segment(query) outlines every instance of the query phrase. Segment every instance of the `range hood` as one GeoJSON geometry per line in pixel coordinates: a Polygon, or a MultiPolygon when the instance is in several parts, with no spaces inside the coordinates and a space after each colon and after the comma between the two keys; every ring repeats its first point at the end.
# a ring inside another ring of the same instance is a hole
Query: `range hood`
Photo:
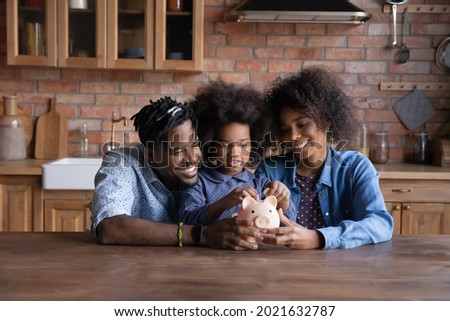
{"type": "Polygon", "coordinates": [[[228,21],[249,22],[273,22],[306,23],[333,23],[362,24],[373,16],[345,0],[247,0],[227,13],[226,17],[228,21]]]}

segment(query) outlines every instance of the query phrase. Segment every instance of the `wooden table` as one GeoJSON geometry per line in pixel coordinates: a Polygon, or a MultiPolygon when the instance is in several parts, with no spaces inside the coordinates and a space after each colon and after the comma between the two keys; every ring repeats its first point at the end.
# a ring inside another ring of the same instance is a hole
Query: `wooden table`
{"type": "Polygon", "coordinates": [[[93,237],[85,233],[5,233],[0,233],[0,300],[229,300],[450,300],[450,236],[398,236],[389,242],[346,250],[325,250],[297,251],[279,247],[266,246],[257,251],[240,252],[202,248],[110,246],[98,245],[93,237]]]}

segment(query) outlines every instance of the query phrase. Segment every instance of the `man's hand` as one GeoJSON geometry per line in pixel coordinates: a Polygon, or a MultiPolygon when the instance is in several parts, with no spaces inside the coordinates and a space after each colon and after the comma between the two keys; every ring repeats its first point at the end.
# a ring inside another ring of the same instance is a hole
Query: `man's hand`
{"type": "Polygon", "coordinates": [[[214,248],[237,250],[254,250],[258,249],[258,244],[255,242],[249,242],[242,239],[248,236],[255,238],[258,241],[263,241],[260,233],[256,228],[252,227],[253,223],[249,220],[229,218],[207,225],[203,226],[203,234],[200,243],[202,246],[214,248]]]}

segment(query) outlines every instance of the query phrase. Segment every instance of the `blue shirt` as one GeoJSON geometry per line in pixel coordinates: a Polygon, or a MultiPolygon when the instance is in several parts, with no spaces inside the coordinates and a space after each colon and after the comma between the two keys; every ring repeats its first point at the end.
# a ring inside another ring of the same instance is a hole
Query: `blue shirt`
{"type": "MultiPolygon", "coordinates": [[[[187,224],[208,224],[214,222],[207,213],[208,206],[224,197],[237,187],[244,186],[249,186],[254,188],[259,192],[260,200],[263,196],[262,193],[265,185],[272,181],[263,175],[256,175],[246,169],[241,173],[234,176],[229,176],[221,173],[213,169],[201,168],[199,172],[199,178],[198,182],[195,186],[188,188],[181,188],[180,215],[180,219],[187,224]]],[[[223,212],[218,219],[222,219],[227,218],[238,212],[241,207],[240,204],[223,212]]],[[[292,204],[286,213],[295,213],[295,208],[292,204]]]]}
{"type": "Polygon", "coordinates": [[[95,177],[95,189],[91,205],[92,217],[91,231],[95,233],[97,226],[103,219],[120,215],[128,215],[158,222],[169,223],[176,223],[178,220],[178,209],[177,196],[167,189],[163,183],[157,178],[153,170],[147,162],[143,145],[140,145],[135,147],[114,149],[104,156],[102,165],[95,177]]]}
{"type": "MultiPolygon", "coordinates": [[[[329,147],[326,160],[319,179],[316,185],[322,214],[325,222],[325,227],[316,229],[322,233],[325,239],[325,249],[342,248],[350,248],[368,244],[386,241],[391,239],[393,230],[393,219],[387,211],[379,184],[379,175],[369,159],[357,152],[348,151],[341,153],[329,147]]],[[[280,180],[291,190],[291,203],[298,207],[301,197],[300,189],[295,184],[296,163],[294,154],[290,153],[286,155],[264,159],[255,172],[264,174],[270,179],[280,180]]],[[[287,215],[292,221],[296,221],[295,215],[287,215]]]]}

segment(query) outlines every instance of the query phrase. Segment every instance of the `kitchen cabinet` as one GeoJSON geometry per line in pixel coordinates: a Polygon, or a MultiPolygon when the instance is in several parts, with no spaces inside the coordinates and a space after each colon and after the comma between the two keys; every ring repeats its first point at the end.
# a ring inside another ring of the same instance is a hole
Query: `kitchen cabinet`
{"type": "Polygon", "coordinates": [[[44,161],[38,160],[20,160],[16,161],[0,161],[0,231],[43,231],[42,205],[43,195],[42,185],[41,166],[44,161]]]}
{"type": "Polygon", "coordinates": [[[72,232],[85,231],[90,225],[90,212],[89,205],[91,201],[93,190],[42,190],[42,165],[49,160],[26,159],[15,161],[0,161],[0,231],[36,232],[47,231],[68,231],[72,232]]]}
{"type": "Polygon", "coordinates": [[[176,70],[193,71],[202,69],[203,41],[203,12],[204,0],[185,0],[183,10],[174,12],[168,10],[166,0],[89,0],[87,8],[69,8],[69,1],[59,0],[42,0],[38,1],[18,0],[7,0],[7,61],[9,65],[49,66],[67,68],[100,68],[150,70],[176,70]]]}
{"type": "Polygon", "coordinates": [[[450,234],[450,169],[432,166],[421,165],[403,164],[391,165],[388,164],[376,166],[380,174],[380,185],[386,204],[388,210],[394,218],[394,234],[402,234],[406,235],[415,234],[450,234]]]}
{"type": "Polygon", "coordinates": [[[82,232],[89,228],[91,220],[90,219],[91,214],[89,206],[92,198],[92,191],[75,191],[45,190],[44,195],[44,231],[49,232],[82,232]]]}
{"type": "MultiPolygon", "coordinates": [[[[17,176],[2,176],[0,178],[0,219],[1,223],[0,227],[0,231],[33,231],[35,226],[34,221],[34,213],[40,211],[40,200],[41,190],[39,177],[17,176]]],[[[39,217],[36,217],[37,221],[39,221],[39,217]]]]}
{"type": "Polygon", "coordinates": [[[201,71],[203,64],[203,30],[204,0],[188,0],[178,1],[184,4],[180,11],[171,9],[168,3],[170,0],[156,1],[155,18],[156,25],[155,42],[155,68],[165,70],[184,70],[201,71]]]}

